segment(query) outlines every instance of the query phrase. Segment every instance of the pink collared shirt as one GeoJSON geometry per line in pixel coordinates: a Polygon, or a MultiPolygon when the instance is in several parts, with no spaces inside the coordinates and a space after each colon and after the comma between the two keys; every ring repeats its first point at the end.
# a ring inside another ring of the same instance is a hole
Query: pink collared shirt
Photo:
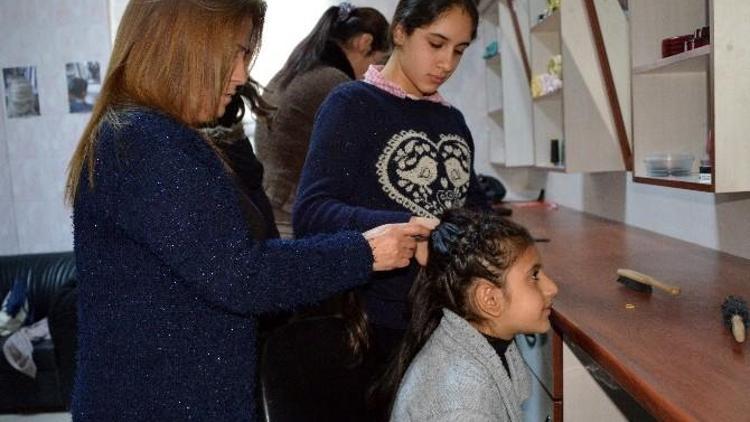
{"type": "Polygon", "coordinates": [[[386,79],[382,74],[383,65],[370,65],[364,76],[364,82],[372,85],[380,89],[400,98],[409,98],[415,100],[424,100],[442,104],[443,105],[448,107],[452,106],[437,92],[428,96],[418,97],[408,93],[396,84],[386,79]]]}

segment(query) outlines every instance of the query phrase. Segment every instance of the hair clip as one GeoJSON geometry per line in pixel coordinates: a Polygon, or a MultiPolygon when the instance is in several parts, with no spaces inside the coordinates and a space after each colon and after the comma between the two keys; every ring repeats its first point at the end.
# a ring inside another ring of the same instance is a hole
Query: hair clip
{"type": "Polygon", "coordinates": [[[448,254],[457,241],[459,236],[463,235],[463,229],[452,223],[440,223],[431,234],[433,249],[442,254],[448,254]]]}
{"type": "Polygon", "coordinates": [[[337,21],[342,22],[346,21],[354,10],[355,6],[348,2],[341,2],[338,7],[338,16],[337,21]]]}

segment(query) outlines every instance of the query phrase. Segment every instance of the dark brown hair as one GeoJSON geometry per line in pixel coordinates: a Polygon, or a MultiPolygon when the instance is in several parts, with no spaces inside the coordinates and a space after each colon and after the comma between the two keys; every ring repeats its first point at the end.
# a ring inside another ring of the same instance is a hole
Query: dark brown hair
{"type": "Polygon", "coordinates": [[[312,69],[320,64],[327,44],[335,41],[340,47],[344,45],[355,36],[366,33],[372,35],[371,54],[377,51],[389,51],[388,34],[388,23],[385,17],[375,9],[367,7],[355,7],[348,3],[343,3],[338,6],[333,6],[327,9],[307,36],[295,48],[279,73],[279,82],[281,89],[285,88],[295,77],[312,69]]]}
{"type": "Polygon", "coordinates": [[[472,40],[476,39],[479,20],[479,15],[475,0],[400,0],[396,8],[391,24],[390,34],[392,35],[397,26],[401,25],[407,35],[411,35],[415,29],[425,27],[430,25],[444,13],[455,7],[459,8],[468,13],[473,22],[472,31],[472,40]]]}
{"type": "Polygon", "coordinates": [[[245,101],[250,108],[250,112],[254,114],[259,122],[263,122],[267,124],[276,107],[264,100],[260,93],[261,88],[259,83],[252,78],[248,78],[247,82],[241,86],[237,87],[237,91],[228,105],[226,106],[224,115],[219,118],[217,122],[220,126],[231,127],[243,119],[246,109],[245,101]]]}
{"type": "Polygon", "coordinates": [[[410,311],[410,321],[405,334],[395,357],[373,390],[371,399],[374,408],[390,412],[401,380],[411,362],[440,323],[445,308],[470,321],[481,321],[470,301],[470,291],[476,280],[482,278],[502,287],[508,271],[520,256],[535,242],[525,228],[505,218],[492,214],[475,212],[463,209],[448,210],[441,218],[441,222],[429,238],[429,259],[427,264],[420,272],[409,293],[410,311]]]}

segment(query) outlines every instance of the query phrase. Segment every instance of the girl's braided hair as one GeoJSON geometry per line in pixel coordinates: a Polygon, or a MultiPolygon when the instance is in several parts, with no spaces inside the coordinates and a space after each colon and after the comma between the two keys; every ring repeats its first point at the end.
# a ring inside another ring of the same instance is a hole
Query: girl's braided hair
{"type": "Polygon", "coordinates": [[[477,321],[481,318],[476,312],[470,298],[471,288],[477,278],[485,279],[501,287],[504,283],[507,272],[517,259],[533,244],[534,240],[525,228],[505,218],[492,214],[475,212],[464,209],[447,210],[429,240],[429,261],[416,278],[409,295],[411,318],[406,333],[395,358],[371,392],[371,403],[375,409],[387,409],[389,413],[402,377],[413,359],[439,324],[443,315],[443,309],[448,309],[469,321],[477,321]]]}

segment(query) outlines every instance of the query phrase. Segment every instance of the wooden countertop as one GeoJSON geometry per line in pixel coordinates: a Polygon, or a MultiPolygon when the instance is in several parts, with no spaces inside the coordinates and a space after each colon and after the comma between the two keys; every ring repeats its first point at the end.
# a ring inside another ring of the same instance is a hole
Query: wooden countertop
{"type": "Polygon", "coordinates": [[[620,385],[657,418],[664,420],[750,420],[750,343],[737,344],[723,324],[720,307],[726,296],[732,294],[750,300],[750,260],[744,259],[636,228],[564,208],[556,210],[514,207],[512,218],[526,226],[534,236],[550,238],[551,242],[538,244],[546,272],[558,283],[560,290],[554,304],[553,323],[566,339],[579,345],[617,380],[620,385]],[[630,268],[682,287],[682,294],[674,297],[656,289],[650,294],[639,293],[626,288],[616,281],[616,268],[630,268]],[[626,304],[636,305],[634,309],[627,309],[626,304]]]}

